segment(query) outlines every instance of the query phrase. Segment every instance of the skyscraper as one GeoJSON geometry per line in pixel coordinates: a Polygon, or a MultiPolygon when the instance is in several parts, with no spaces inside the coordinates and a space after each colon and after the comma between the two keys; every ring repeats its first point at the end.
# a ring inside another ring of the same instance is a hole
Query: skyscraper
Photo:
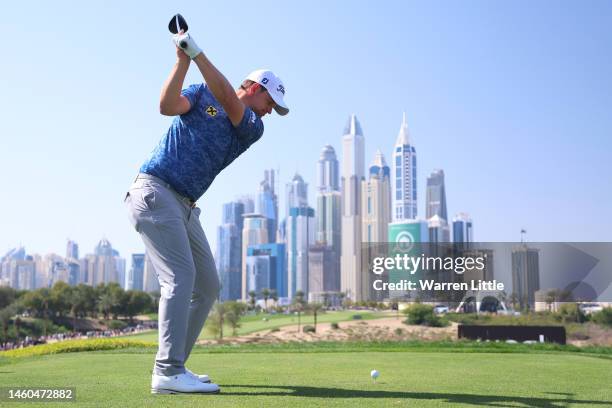
{"type": "Polygon", "coordinates": [[[243,213],[245,214],[250,213],[254,213],[255,211],[255,206],[253,198],[249,195],[244,195],[235,200],[243,204],[244,210],[243,208],[243,213]]]}
{"type": "Polygon", "coordinates": [[[88,269],[87,274],[88,284],[95,287],[101,283],[107,284],[111,282],[116,282],[123,286],[125,283],[125,259],[121,258],[118,251],[114,250],[110,242],[105,237],[97,244],[93,255],[86,255],[88,269]]]}
{"type": "Polygon", "coordinates": [[[253,212],[253,208],[249,211],[245,211],[245,205],[244,201],[249,201],[245,200],[242,201],[238,200],[227,203],[223,205],[222,224],[233,224],[237,226],[241,231],[243,227],[243,214],[253,212]]]}
{"type": "Polygon", "coordinates": [[[335,191],[339,191],[339,164],[334,149],[331,145],[327,145],[322,149],[320,157],[317,163],[317,191],[320,193],[335,191]]]}
{"type": "Polygon", "coordinates": [[[335,271],[339,271],[339,259],[332,248],[317,244],[310,247],[309,251],[308,260],[309,264],[308,269],[309,288],[308,301],[318,301],[315,299],[321,299],[326,292],[340,292],[340,275],[335,271]]]}
{"type": "Polygon", "coordinates": [[[223,204],[223,212],[222,223],[217,230],[217,245],[215,257],[217,271],[221,285],[220,296],[220,301],[236,300],[241,298],[242,290],[242,233],[244,221],[243,216],[245,207],[244,202],[236,201],[223,204]]]}
{"type": "Polygon", "coordinates": [[[147,252],[145,252],[144,268],[143,277],[143,290],[147,292],[156,292],[160,291],[159,281],[157,277],[154,269],[153,264],[147,252]]]}
{"type": "Polygon", "coordinates": [[[265,170],[264,179],[260,184],[258,191],[256,204],[255,208],[255,212],[261,214],[266,218],[268,234],[268,242],[275,242],[278,223],[278,199],[275,191],[274,174],[274,170],[265,170]]]}
{"type": "Polygon", "coordinates": [[[417,215],[417,170],[416,151],[411,142],[406,121],[406,116],[404,112],[402,122],[398,136],[394,147],[393,160],[392,192],[393,200],[393,221],[397,222],[410,219],[416,219],[417,215]]]}
{"type": "Polygon", "coordinates": [[[426,218],[429,219],[435,215],[437,215],[448,222],[445,190],[444,171],[440,169],[435,169],[427,179],[426,208],[426,218]]]}
{"type": "Polygon", "coordinates": [[[341,291],[345,292],[346,296],[353,300],[361,300],[356,298],[357,293],[361,293],[358,276],[361,272],[361,221],[362,212],[361,205],[361,182],[364,178],[365,156],[365,144],[363,132],[355,114],[351,114],[345,128],[342,143],[343,150],[341,179],[342,201],[342,224],[341,277],[341,291]]]}
{"type": "Polygon", "coordinates": [[[67,240],[66,258],[71,259],[78,259],[79,257],[78,245],[75,241],[67,240]]]}
{"type": "Polygon", "coordinates": [[[535,292],[540,289],[539,264],[539,250],[535,248],[529,248],[526,244],[522,244],[512,249],[512,287],[513,292],[518,298],[521,308],[526,307],[533,309],[535,302],[535,292]]]}
{"type": "Polygon", "coordinates": [[[229,222],[218,227],[217,234],[216,267],[221,285],[220,296],[220,301],[236,300],[241,298],[242,282],[242,230],[236,225],[229,222]]]}
{"type": "Polygon", "coordinates": [[[308,207],[307,187],[307,183],[305,183],[302,177],[296,172],[291,182],[287,184],[287,190],[286,213],[286,217],[289,216],[290,209],[293,208],[308,207]]]}
{"type": "Polygon", "coordinates": [[[293,298],[297,291],[303,291],[307,297],[308,291],[308,254],[309,248],[314,242],[315,229],[314,226],[314,209],[307,207],[295,207],[290,209],[286,227],[287,229],[287,236],[288,286],[288,297],[293,298]]]}
{"type": "Polygon", "coordinates": [[[242,261],[241,286],[241,298],[245,300],[248,298],[247,283],[247,277],[246,260],[248,247],[253,245],[266,243],[268,238],[268,234],[266,226],[266,219],[263,215],[254,213],[252,213],[243,215],[244,224],[242,232],[242,246],[241,257],[242,261]]]}
{"type": "Polygon", "coordinates": [[[143,282],[144,274],[145,254],[132,254],[132,258],[131,267],[128,273],[126,281],[126,290],[138,290],[142,291],[144,286],[143,282]]]}
{"type": "Polygon", "coordinates": [[[445,243],[450,242],[450,232],[447,221],[436,213],[430,218],[428,220],[429,242],[434,244],[439,243],[445,243]]]}
{"type": "Polygon", "coordinates": [[[390,221],[390,212],[391,208],[390,201],[391,197],[390,188],[390,170],[381,151],[377,150],[373,161],[369,168],[368,173],[369,180],[363,180],[361,184],[362,192],[363,224],[362,241],[367,243],[372,242],[387,242],[388,234],[388,225],[390,221]]]}
{"type": "Polygon", "coordinates": [[[468,243],[473,242],[473,224],[472,220],[467,213],[460,212],[462,213],[458,213],[452,221],[453,231],[453,242],[458,243],[468,243]]]}
{"type": "Polygon", "coordinates": [[[286,253],[286,249],[284,244],[270,243],[249,246],[247,250],[247,292],[253,290],[257,293],[257,297],[261,298],[261,291],[265,288],[275,290],[278,297],[287,297],[287,284],[286,253]]]}

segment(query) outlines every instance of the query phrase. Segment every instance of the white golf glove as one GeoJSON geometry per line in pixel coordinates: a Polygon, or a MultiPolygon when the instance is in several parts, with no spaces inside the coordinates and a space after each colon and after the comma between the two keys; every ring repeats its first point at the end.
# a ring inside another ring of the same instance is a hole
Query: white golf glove
{"type": "Polygon", "coordinates": [[[185,34],[177,34],[173,36],[173,40],[176,45],[180,48],[193,60],[197,55],[201,53],[202,51],[198,46],[193,38],[187,33],[185,34]]]}

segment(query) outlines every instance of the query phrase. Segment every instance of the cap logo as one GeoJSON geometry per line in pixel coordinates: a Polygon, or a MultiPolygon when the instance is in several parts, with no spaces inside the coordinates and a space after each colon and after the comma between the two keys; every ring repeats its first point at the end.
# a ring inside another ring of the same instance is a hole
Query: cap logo
{"type": "Polygon", "coordinates": [[[282,93],[283,95],[285,94],[285,90],[283,85],[278,85],[277,90],[278,91],[282,93]]]}
{"type": "Polygon", "coordinates": [[[261,80],[262,84],[267,84],[269,82],[268,78],[265,78],[265,77],[261,80]]]}

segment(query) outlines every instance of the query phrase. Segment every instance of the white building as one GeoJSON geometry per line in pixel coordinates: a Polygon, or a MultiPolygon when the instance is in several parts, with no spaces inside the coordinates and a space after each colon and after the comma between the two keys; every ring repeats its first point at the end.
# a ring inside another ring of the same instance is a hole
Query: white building
{"type": "Polygon", "coordinates": [[[393,207],[393,218],[394,222],[417,218],[417,172],[416,151],[411,142],[406,121],[406,115],[404,113],[402,122],[393,153],[392,189],[393,207]]]}
{"type": "Polygon", "coordinates": [[[361,293],[359,276],[361,272],[361,235],[362,222],[361,217],[362,213],[361,204],[361,183],[364,178],[365,156],[365,142],[362,130],[356,116],[352,113],[344,130],[342,145],[343,150],[341,180],[342,203],[341,282],[341,291],[346,293],[347,298],[355,300],[357,293],[361,293]]]}

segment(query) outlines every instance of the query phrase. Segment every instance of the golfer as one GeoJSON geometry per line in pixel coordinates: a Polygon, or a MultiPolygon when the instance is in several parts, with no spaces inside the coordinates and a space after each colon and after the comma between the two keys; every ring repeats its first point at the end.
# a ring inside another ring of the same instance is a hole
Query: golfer
{"type": "Polygon", "coordinates": [[[195,203],[206,191],[219,173],[262,136],[264,128],[261,118],[273,110],[284,116],[290,111],[284,101],[285,88],[280,79],[270,70],[258,70],[249,74],[238,90],[234,90],[228,81],[207,58],[190,35],[181,32],[173,37],[178,58],[161,92],[160,111],[163,115],[175,116],[170,128],[145,162],[125,198],[130,221],[142,238],[161,287],[161,297],[159,303],[159,346],[153,370],[151,393],[218,393],[221,389],[205,375],[194,374],[184,366],[202,329],[208,314],[219,293],[219,283],[214,259],[199,219],[200,210],[195,203]],[[203,75],[205,83],[181,88],[192,59],[203,75]]]}

